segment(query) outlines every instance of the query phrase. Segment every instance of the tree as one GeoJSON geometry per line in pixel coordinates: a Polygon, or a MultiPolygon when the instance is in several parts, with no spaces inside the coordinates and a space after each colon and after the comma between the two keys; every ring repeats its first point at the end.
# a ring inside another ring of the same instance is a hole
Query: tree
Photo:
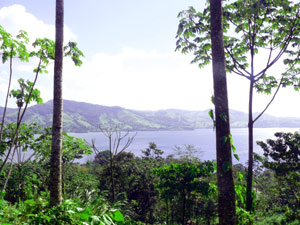
{"type": "Polygon", "coordinates": [[[62,200],[62,138],[63,124],[62,120],[63,110],[62,87],[63,60],[63,56],[71,56],[72,59],[76,66],[80,66],[82,62],[79,57],[83,56],[82,52],[77,48],[77,44],[73,42],[69,42],[67,46],[63,47],[64,27],[64,0],[56,0],[56,30],[55,53],[54,76],[54,87],[53,110],[52,140],[51,163],[51,167],[50,171],[51,181],[49,185],[50,195],[50,203],[52,206],[60,204],[62,200]]]}
{"type": "MultiPolygon", "coordinates": [[[[13,166],[14,165],[15,155],[17,156],[17,168],[20,170],[27,162],[31,160],[34,155],[34,153],[28,156],[26,160],[25,161],[25,156],[24,154],[32,145],[35,139],[35,135],[39,134],[40,127],[35,123],[31,124],[27,125],[29,124],[22,123],[19,127],[18,136],[15,141],[15,142],[12,154],[8,171],[6,175],[5,183],[4,184],[1,191],[5,191],[8,181],[10,177],[13,166]]],[[[4,125],[3,134],[4,140],[1,142],[4,144],[4,148],[10,148],[15,137],[14,137],[16,132],[17,124],[18,123],[11,123],[5,126],[4,125]]]]}
{"type": "MultiPolygon", "coordinates": [[[[17,189],[21,199],[24,199],[24,194],[25,178],[24,174],[31,166],[35,168],[35,164],[40,168],[44,168],[43,175],[39,174],[39,177],[44,186],[49,179],[49,175],[51,148],[52,136],[50,127],[46,127],[42,130],[36,123],[30,124],[22,123],[19,128],[18,137],[10,159],[10,162],[5,169],[6,175],[5,182],[1,183],[2,191],[7,191],[9,196],[10,194],[17,189]],[[7,186],[9,182],[14,184],[19,188],[12,188],[11,186],[7,186]],[[15,190],[8,190],[11,188],[15,190]],[[11,177],[12,173],[14,177],[11,177]],[[14,167],[15,173],[13,170],[14,167]]],[[[91,146],[86,143],[83,139],[70,136],[67,133],[63,132],[62,151],[62,170],[63,192],[65,195],[66,174],[70,175],[70,171],[73,165],[74,160],[82,158],[83,155],[88,155],[92,153],[91,146]]],[[[15,123],[11,123],[4,126],[3,133],[3,143],[2,147],[7,149],[11,144],[17,124],[15,123]]],[[[15,200],[19,200],[17,196],[15,200]]]]}
{"type": "MultiPolygon", "coordinates": [[[[19,50],[17,47],[19,56],[21,59],[26,56],[26,61],[28,61],[29,57],[38,57],[38,66],[32,71],[36,74],[33,82],[24,80],[21,77],[18,81],[20,89],[16,90],[11,90],[10,95],[17,99],[16,103],[18,107],[18,113],[16,127],[14,134],[13,134],[11,143],[5,156],[3,162],[0,167],[0,174],[8,160],[14,146],[17,141],[19,128],[28,106],[32,101],[34,101],[39,104],[41,104],[42,100],[40,97],[40,91],[35,88],[36,83],[39,75],[44,72],[47,73],[46,67],[49,63],[49,60],[54,58],[54,42],[46,38],[42,39],[38,39],[33,43],[33,47],[38,49],[37,51],[33,51],[28,53],[23,42],[19,50]]],[[[8,90],[7,94],[10,90],[10,86],[12,75],[12,57],[18,53],[11,51],[9,55],[5,50],[2,54],[3,54],[3,61],[7,60],[7,57],[11,57],[10,62],[10,72],[8,90]]],[[[3,113],[0,134],[0,144],[1,146],[3,129],[5,119],[5,115],[7,104],[7,97],[3,113]]],[[[15,44],[15,41],[9,41],[2,37],[2,48],[6,42],[10,43],[11,42],[15,44]]],[[[7,32],[5,37],[8,36],[10,37],[7,32]]],[[[12,45],[12,49],[17,45],[12,45]]]]}
{"type": "MultiPolygon", "coordinates": [[[[17,117],[15,133],[13,133],[12,140],[9,147],[6,152],[2,151],[0,155],[5,155],[0,167],[0,174],[13,151],[14,146],[17,142],[19,129],[29,104],[33,101],[41,105],[42,101],[40,95],[40,91],[36,88],[35,88],[39,75],[43,73],[48,73],[47,68],[51,60],[54,60],[54,54],[55,42],[47,38],[39,39],[41,38],[36,39],[32,44],[34,48],[34,51],[27,50],[27,45],[29,42],[26,31],[19,31],[19,34],[15,37],[4,30],[2,26],[0,26],[0,55],[2,55],[2,62],[4,63],[9,60],[9,73],[7,94],[6,95],[4,108],[0,125],[0,147],[3,143],[3,128],[5,124],[5,119],[8,100],[8,97],[12,97],[16,99],[16,103],[18,107],[18,115],[17,117]],[[16,90],[10,90],[13,72],[13,58],[17,58],[21,61],[29,62],[29,59],[34,57],[37,58],[37,67],[33,69],[35,76],[33,81],[25,80],[21,78],[17,80],[20,88],[16,90]]],[[[82,64],[80,57],[83,56],[82,52],[77,48],[77,44],[73,42],[69,42],[64,48],[65,52],[65,56],[70,56],[75,64],[79,66],[82,64]]]]}
{"type": "Polygon", "coordinates": [[[21,30],[18,35],[14,38],[13,39],[12,35],[5,31],[3,27],[1,25],[0,27],[0,41],[1,45],[0,46],[2,58],[2,63],[5,63],[9,58],[9,75],[8,86],[5,101],[4,109],[2,118],[0,126],[0,144],[1,146],[2,137],[2,133],[4,125],[6,112],[8,101],[10,90],[13,72],[13,57],[17,57],[22,61],[28,61],[29,57],[29,54],[26,48],[26,45],[29,41],[28,37],[26,32],[21,30]]]}
{"type": "Polygon", "coordinates": [[[63,110],[62,91],[62,83],[63,61],[63,48],[64,26],[64,0],[56,0],[56,22],[55,29],[56,27],[55,46],[55,53],[54,76],[54,87],[53,110],[53,114],[52,137],[52,142],[51,161],[50,174],[51,180],[49,184],[50,196],[50,204],[53,206],[61,204],[62,200],[62,136],[62,114],[63,110]]]}
{"type": "MultiPolygon", "coordinates": [[[[187,219],[191,219],[192,218],[187,218],[186,213],[187,211],[191,212],[191,208],[187,206],[190,205],[191,200],[196,197],[191,193],[195,192],[207,197],[212,190],[213,190],[209,182],[203,179],[208,177],[212,175],[214,171],[214,163],[210,161],[200,162],[196,164],[190,162],[178,163],[172,163],[172,164],[153,169],[153,172],[157,174],[160,178],[160,181],[157,186],[161,191],[162,198],[165,199],[167,208],[168,209],[169,202],[171,201],[179,195],[180,202],[181,206],[181,221],[182,225],[186,224],[187,219]]],[[[168,214],[168,210],[167,211],[167,224],[169,224],[168,214]]]]}
{"type": "MultiPolygon", "coordinates": [[[[124,151],[117,154],[114,158],[114,169],[113,174],[114,178],[115,198],[116,203],[121,199],[125,198],[128,203],[126,206],[126,211],[128,211],[131,218],[138,221],[149,224],[160,224],[163,222],[161,209],[159,206],[159,193],[155,186],[159,180],[157,176],[152,171],[152,169],[163,165],[163,158],[161,157],[162,151],[156,148],[155,143],[149,143],[149,147],[142,151],[142,157],[136,157],[133,153],[124,151]]],[[[111,199],[111,180],[109,179],[111,174],[110,165],[110,150],[99,152],[95,157],[94,171],[100,184],[99,185],[100,192],[104,192],[105,190],[109,190],[110,197],[111,199]]]]}
{"type": "MultiPolygon", "coordinates": [[[[116,128],[112,128],[102,129],[100,126],[100,130],[104,136],[105,135],[108,139],[109,149],[108,148],[109,153],[110,173],[111,188],[112,202],[116,201],[115,200],[115,191],[114,170],[114,162],[117,155],[122,153],[123,152],[130,146],[136,135],[136,134],[131,137],[128,137],[126,142],[124,144],[122,142],[124,138],[125,138],[129,135],[128,131],[122,134],[122,132],[116,128]],[[122,148],[120,144],[123,144],[122,148]]],[[[100,152],[95,145],[95,140],[92,140],[92,145],[94,150],[97,156],[100,152]]]]}
{"type": "Polygon", "coordinates": [[[274,134],[276,138],[275,140],[269,139],[265,142],[259,141],[257,142],[259,146],[263,149],[264,153],[265,159],[263,163],[265,167],[275,172],[278,184],[276,192],[277,192],[278,198],[272,202],[274,205],[274,202],[279,202],[281,208],[285,208],[285,213],[290,222],[295,220],[300,221],[300,209],[300,194],[299,190],[300,184],[300,132],[290,133],[278,132],[274,134]]]}
{"type": "Polygon", "coordinates": [[[225,60],[223,38],[222,15],[222,0],[210,0],[210,4],[211,16],[210,20],[211,28],[211,44],[212,54],[213,72],[214,94],[215,113],[216,135],[216,144],[217,166],[218,190],[218,201],[219,223],[222,225],[236,224],[235,197],[235,193],[232,170],[232,158],[231,151],[229,109],[228,104],[227,89],[225,65],[225,60]]]}
{"type": "MultiPolygon", "coordinates": [[[[249,81],[248,135],[248,152],[249,150],[247,185],[247,204],[246,209],[249,211],[253,210],[252,192],[253,174],[253,128],[254,124],[263,114],[268,108],[273,101],[281,87],[294,86],[295,90],[299,90],[300,81],[297,76],[300,71],[298,66],[300,62],[299,55],[300,34],[299,3],[294,3],[288,0],[277,1],[267,0],[236,0],[235,2],[225,5],[223,14],[224,32],[224,42],[226,62],[226,68],[228,72],[233,73],[245,78],[249,81]],[[269,102],[257,117],[253,118],[253,99],[254,89],[259,93],[271,94],[273,89],[275,91],[269,102]],[[270,69],[281,60],[287,66],[284,72],[270,75],[270,69]],[[268,54],[264,63],[257,56],[259,52],[268,54]]],[[[209,41],[211,34],[209,29],[210,23],[210,13],[209,8],[204,9],[202,13],[191,7],[189,10],[184,11],[179,14],[181,18],[177,35],[177,49],[184,53],[193,52],[195,57],[191,63],[198,63],[202,67],[210,63],[212,56],[212,47],[209,41]]]]}

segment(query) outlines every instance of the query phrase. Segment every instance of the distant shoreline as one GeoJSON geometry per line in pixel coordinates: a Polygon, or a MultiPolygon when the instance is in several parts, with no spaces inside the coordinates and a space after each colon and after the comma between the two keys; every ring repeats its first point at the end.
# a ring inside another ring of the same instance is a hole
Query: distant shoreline
{"type": "MultiPolygon", "coordinates": [[[[88,103],[64,100],[64,105],[63,128],[65,132],[79,133],[94,132],[98,132],[100,123],[103,129],[117,127],[124,131],[136,132],[147,131],[191,131],[197,129],[213,129],[213,122],[208,114],[209,110],[199,111],[191,111],[174,109],[153,111],[141,111],[128,109],[120,107],[113,107],[97,105],[88,103]]],[[[45,127],[52,126],[53,101],[49,101],[40,105],[29,106],[22,122],[28,123],[37,122],[40,126],[45,127]]],[[[300,128],[300,118],[288,117],[274,117],[265,113],[254,125],[255,128],[275,128],[279,127],[296,128],[300,128]]],[[[247,128],[248,124],[248,117],[247,113],[234,110],[230,110],[230,120],[231,128],[247,128]]],[[[17,109],[8,108],[6,116],[6,123],[15,122],[17,117],[17,109]]],[[[0,118],[3,111],[3,107],[0,107],[0,118]]]]}
{"type": "MultiPolygon", "coordinates": [[[[186,129],[162,129],[154,130],[156,129],[150,130],[152,129],[146,130],[119,130],[122,132],[127,132],[127,131],[131,133],[134,132],[153,132],[168,131],[172,132],[173,131],[193,131],[200,130],[209,129],[213,130],[213,127],[202,127],[204,128],[186,129]]],[[[274,128],[283,129],[299,129],[300,131],[300,127],[255,127],[253,128],[266,129],[276,129],[274,128]]],[[[66,131],[64,132],[71,133],[79,134],[88,133],[101,133],[101,131],[99,130],[97,131],[92,131],[82,132],[70,131],[66,131]]],[[[246,129],[249,127],[229,127],[232,129],[246,129]]]]}

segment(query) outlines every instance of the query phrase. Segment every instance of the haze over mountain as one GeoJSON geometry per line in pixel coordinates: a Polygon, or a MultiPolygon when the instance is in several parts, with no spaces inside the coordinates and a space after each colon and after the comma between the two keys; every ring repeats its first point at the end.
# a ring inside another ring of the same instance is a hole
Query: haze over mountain
{"type": "MultiPolygon", "coordinates": [[[[144,111],[132,110],[119,107],[111,107],[92,104],[88,103],[64,100],[64,130],[67,132],[88,132],[99,131],[99,125],[104,128],[109,127],[117,127],[124,130],[182,130],[189,129],[210,128],[214,125],[208,114],[208,110],[202,111],[190,111],[173,109],[154,111],[144,111]]],[[[40,105],[35,105],[28,108],[23,121],[27,123],[36,122],[42,126],[52,126],[52,112],[53,102],[52,100],[40,105]]],[[[290,117],[276,117],[265,114],[255,123],[255,127],[294,127],[300,127],[300,118],[290,117]]],[[[238,128],[247,127],[247,114],[236,110],[231,110],[230,113],[231,127],[238,128]]],[[[17,109],[9,108],[7,111],[6,122],[16,122],[17,109]]],[[[3,111],[3,107],[0,107],[0,116],[2,116],[3,111]]]]}

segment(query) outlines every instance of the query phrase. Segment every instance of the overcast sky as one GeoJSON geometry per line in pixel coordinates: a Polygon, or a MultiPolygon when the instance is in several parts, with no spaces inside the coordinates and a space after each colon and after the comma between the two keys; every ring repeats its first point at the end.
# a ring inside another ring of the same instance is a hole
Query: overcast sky
{"type": "MultiPolygon", "coordinates": [[[[81,68],[76,67],[67,59],[64,63],[64,85],[63,98],[73,100],[108,106],[119,106],[131,109],[146,110],[153,110],[174,108],[189,110],[204,110],[212,107],[209,97],[213,94],[211,64],[203,69],[199,69],[196,64],[190,65],[191,56],[175,52],[175,39],[178,22],[177,15],[179,11],[192,6],[199,10],[203,9],[205,1],[191,0],[110,0],[103,1],[94,0],[65,0],[65,41],[72,40],[77,42],[79,47],[85,55],[84,62],[81,68]]],[[[18,30],[23,29],[27,31],[31,41],[38,37],[46,37],[54,39],[55,7],[55,0],[0,0],[0,24],[9,32],[15,34],[18,30]]],[[[275,101],[266,113],[278,116],[300,116],[300,93],[288,88],[280,91],[275,101]]],[[[248,104],[248,81],[233,74],[228,74],[228,80],[229,102],[230,108],[246,112],[248,104]]],[[[40,77],[36,87],[41,90],[42,98],[47,101],[53,98],[53,63],[49,68],[49,73],[40,77]]],[[[23,64],[16,62],[14,73],[14,88],[18,77],[33,79],[34,62],[23,64]]],[[[7,86],[8,71],[6,65],[0,65],[0,105],[4,105],[4,97],[7,86]]],[[[255,95],[254,102],[254,111],[261,111],[272,96],[255,95]]],[[[14,106],[14,101],[10,101],[10,106],[14,106]]],[[[279,64],[275,72],[281,69],[279,64]]]]}

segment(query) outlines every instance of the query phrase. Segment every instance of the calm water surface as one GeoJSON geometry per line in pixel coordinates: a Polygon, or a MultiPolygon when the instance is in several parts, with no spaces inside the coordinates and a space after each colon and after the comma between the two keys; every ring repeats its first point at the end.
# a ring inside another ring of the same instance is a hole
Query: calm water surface
{"type": "MultiPolygon", "coordinates": [[[[215,147],[215,132],[211,129],[196,129],[198,130],[174,131],[139,131],[130,146],[127,150],[138,156],[141,156],[141,150],[146,149],[150,142],[155,142],[158,148],[164,151],[164,156],[170,155],[175,153],[174,148],[176,146],[192,145],[200,151],[199,156],[202,160],[211,160],[216,158],[215,147]]],[[[234,143],[237,149],[237,154],[239,155],[241,164],[247,162],[247,149],[248,145],[247,140],[247,128],[232,128],[231,131],[234,143]]],[[[264,141],[269,138],[274,138],[274,133],[279,131],[292,132],[300,130],[296,128],[254,128],[254,141],[255,139],[254,150],[257,153],[262,154],[260,147],[256,145],[256,141],[264,141]]],[[[95,132],[91,133],[70,133],[69,135],[85,139],[88,143],[92,143],[92,139],[95,139],[95,142],[98,149],[103,150],[108,149],[108,140],[101,132],[95,132]]],[[[82,158],[79,162],[84,162],[88,160],[93,160],[94,156],[93,155],[82,158]]],[[[131,132],[128,136],[133,136],[136,132],[131,132]]],[[[234,163],[239,163],[235,160],[234,158],[234,163]]]]}

